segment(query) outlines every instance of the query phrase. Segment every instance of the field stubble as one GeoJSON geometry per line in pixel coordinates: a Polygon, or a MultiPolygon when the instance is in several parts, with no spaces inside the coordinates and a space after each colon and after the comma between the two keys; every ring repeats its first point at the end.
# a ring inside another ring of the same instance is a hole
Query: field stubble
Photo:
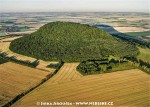
{"type": "Polygon", "coordinates": [[[16,103],[12,106],[15,107],[22,107],[23,105],[35,107],[36,105],[37,107],[36,102],[67,102],[84,102],[89,101],[96,102],[105,101],[110,102],[114,102],[114,106],[148,106],[150,103],[149,101],[150,95],[146,93],[150,93],[150,86],[149,88],[150,79],[149,75],[137,69],[122,71],[111,73],[95,75],[81,76],[83,75],[78,74],[75,68],[78,64],[76,63],[66,63],[54,77],[53,77],[44,84],[39,87],[21,99],[16,103]],[[71,78],[74,77],[74,79],[71,78]]]}
{"type": "Polygon", "coordinates": [[[1,106],[5,104],[10,101],[18,95],[32,88],[38,84],[45,78],[46,78],[47,75],[51,73],[47,72],[46,72],[32,68],[24,66],[10,62],[6,62],[8,63],[1,64],[0,67],[0,91],[1,89],[0,94],[0,101],[1,99],[0,106],[1,106]]]}

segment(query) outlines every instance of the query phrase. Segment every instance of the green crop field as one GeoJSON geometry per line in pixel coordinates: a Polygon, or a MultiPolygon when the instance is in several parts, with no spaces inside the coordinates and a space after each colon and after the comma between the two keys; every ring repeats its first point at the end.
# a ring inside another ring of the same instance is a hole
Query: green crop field
{"type": "Polygon", "coordinates": [[[8,34],[5,32],[0,32],[0,36],[6,36],[8,34]]]}
{"type": "Polygon", "coordinates": [[[140,53],[138,57],[140,59],[145,60],[143,61],[148,61],[150,64],[150,49],[148,48],[144,48],[138,47],[140,51],[140,53]]]}
{"type": "Polygon", "coordinates": [[[150,36],[150,31],[145,31],[143,32],[132,32],[126,33],[127,35],[134,36],[150,36]]]}

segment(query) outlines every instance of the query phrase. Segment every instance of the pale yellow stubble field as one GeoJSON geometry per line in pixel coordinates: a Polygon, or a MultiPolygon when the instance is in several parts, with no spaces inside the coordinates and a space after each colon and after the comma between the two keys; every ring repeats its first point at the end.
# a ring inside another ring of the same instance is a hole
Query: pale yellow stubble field
{"type": "Polygon", "coordinates": [[[66,63],[60,70],[57,74],[39,87],[19,100],[19,101],[12,106],[13,107],[27,107],[25,106],[33,107],[37,107],[36,103],[39,102],[82,102],[86,101],[95,102],[102,102],[100,101],[109,102],[114,102],[114,106],[138,106],[145,107],[149,105],[150,104],[149,100],[150,96],[148,93],[150,92],[150,86],[149,88],[150,80],[150,76],[147,74],[137,69],[128,70],[124,71],[120,71],[112,73],[102,74],[95,75],[83,76],[77,73],[75,69],[77,65],[76,64],[66,63]]]}
{"type": "Polygon", "coordinates": [[[46,72],[32,68],[25,66],[17,64],[10,62],[6,62],[8,63],[0,64],[0,101],[0,106],[4,105],[5,104],[13,99],[18,95],[24,92],[25,92],[30,89],[39,84],[42,80],[42,79],[46,78],[47,75],[51,73],[50,72],[46,72]]]}

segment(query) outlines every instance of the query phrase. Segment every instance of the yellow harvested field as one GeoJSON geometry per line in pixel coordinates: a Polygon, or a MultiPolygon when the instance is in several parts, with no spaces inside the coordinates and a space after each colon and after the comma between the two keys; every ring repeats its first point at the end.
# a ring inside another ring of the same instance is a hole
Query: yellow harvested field
{"type": "Polygon", "coordinates": [[[10,101],[18,95],[24,92],[25,92],[31,88],[32,88],[38,84],[42,81],[42,79],[46,78],[47,75],[51,73],[47,72],[45,72],[40,70],[28,67],[13,63],[9,62],[5,63],[0,65],[0,91],[1,89],[0,94],[0,106],[4,105],[5,104],[10,101]]]}
{"type": "Polygon", "coordinates": [[[13,40],[18,38],[21,37],[21,36],[17,37],[12,37],[0,40],[0,51],[5,52],[9,55],[7,56],[14,56],[19,60],[28,60],[32,62],[36,60],[33,58],[22,55],[12,52],[9,48],[11,42],[4,42],[7,41],[13,41],[13,40]]]}
{"type": "Polygon", "coordinates": [[[150,38],[150,36],[145,36],[149,38],[150,38]]]}
{"type": "Polygon", "coordinates": [[[118,31],[123,33],[130,32],[139,32],[148,31],[150,29],[146,29],[138,27],[114,27],[114,29],[118,31]]]}
{"type": "Polygon", "coordinates": [[[10,56],[14,56],[19,60],[21,60],[33,62],[37,59],[33,58],[19,54],[15,53],[10,50],[9,51],[10,42],[1,42],[0,45],[0,49],[1,53],[4,52],[5,52],[9,55],[6,56],[12,57],[10,56]]]}
{"type": "Polygon", "coordinates": [[[56,69],[51,68],[47,68],[48,65],[53,64],[57,64],[59,62],[47,62],[42,60],[38,60],[39,62],[39,63],[36,67],[36,68],[41,70],[50,71],[50,70],[53,71],[52,74],[54,71],[56,69]]]}
{"type": "Polygon", "coordinates": [[[1,41],[0,39],[0,42],[3,42],[12,41],[21,37],[23,36],[17,36],[16,37],[12,37],[4,38],[3,40],[3,37],[1,41]]]}
{"type": "Polygon", "coordinates": [[[34,90],[25,96],[23,97],[14,104],[13,103],[12,107],[37,107],[40,105],[37,106],[37,102],[88,102],[86,101],[93,102],[113,102],[114,106],[138,106],[145,107],[149,105],[150,105],[150,94],[148,94],[150,91],[150,76],[147,74],[137,69],[128,70],[124,71],[120,71],[112,73],[93,75],[83,76],[78,73],[75,69],[78,64],[76,63],[65,63],[64,65],[57,74],[39,87],[34,90]]]}
{"type": "Polygon", "coordinates": [[[29,31],[19,32],[6,32],[10,35],[17,34],[29,34],[35,32],[37,30],[33,30],[29,31]]]}
{"type": "Polygon", "coordinates": [[[50,79],[48,83],[61,83],[70,81],[78,79],[79,79],[83,76],[77,71],[76,72],[76,67],[80,64],[78,63],[65,63],[62,67],[54,77],[50,79]]]}
{"type": "MultiPolygon", "coordinates": [[[[22,37],[23,36],[18,36],[16,37],[10,37],[5,39],[1,39],[0,42],[0,53],[3,53],[4,52],[8,54],[7,56],[11,57],[12,56],[13,56],[17,59],[19,60],[32,62],[36,61],[37,59],[30,57],[19,54],[12,52],[9,48],[11,41],[12,41],[18,38],[22,37]]],[[[39,61],[39,65],[36,67],[39,69],[49,71],[54,71],[54,69],[47,68],[46,66],[52,63],[54,64],[59,62],[50,62],[46,61],[48,62],[42,60],[38,60],[39,61]]]]}
{"type": "Polygon", "coordinates": [[[145,20],[149,20],[150,22],[150,18],[148,17],[126,17],[126,20],[133,21],[145,20]]]}

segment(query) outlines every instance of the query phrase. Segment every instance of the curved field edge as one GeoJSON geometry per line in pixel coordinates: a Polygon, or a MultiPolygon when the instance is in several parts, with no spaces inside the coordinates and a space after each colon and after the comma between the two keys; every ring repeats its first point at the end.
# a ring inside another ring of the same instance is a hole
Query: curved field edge
{"type": "Polygon", "coordinates": [[[7,102],[11,102],[11,100],[20,94],[26,92],[26,90],[30,90],[29,89],[34,87],[46,78],[46,76],[50,75],[51,74],[50,72],[46,72],[36,69],[25,66],[10,62],[6,62],[2,64],[0,64],[0,91],[0,96],[1,102],[0,104],[1,106],[6,104],[7,102]]]}
{"type": "MultiPolygon", "coordinates": [[[[20,93],[14,97],[11,101],[7,102],[4,106],[3,104],[3,107],[8,107],[12,105],[16,102],[21,98],[35,89],[44,83],[56,74],[61,67],[61,65],[62,67],[64,63],[62,61],[60,65],[54,72],[55,73],[46,73],[49,75],[45,75],[47,76],[42,79],[41,80],[39,83],[33,85],[33,86],[28,89],[27,89],[21,93],[20,93]]],[[[33,72],[35,72],[33,68],[31,71],[30,69],[30,72],[33,70],[33,72]]],[[[28,74],[32,75],[31,74],[31,73],[28,74]]],[[[19,66],[21,66],[20,64],[19,66]]],[[[12,70],[11,68],[10,70],[12,70]]],[[[42,70],[41,72],[43,72],[42,70]]],[[[26,70],[26,67],[25,68],[26,70]]]]}
{"type": "MultiPolygon", "coordinates": [[[[37,107],[36,103],[39,102],[68,102],[86,102],[90,101],[95,102],[102,102],[100,101],[106,102],[106,101],[110,102],[114,102],[114,106],[148,106],[150,103],[149,101],[150,95],[146,93],[148,93],[150,89],[149,85],[150,79],[149,75],[137,69],[131,69],[133,70],[129,70],[111,73],[95,75],[92,75],[84,76],[78,79],[69,81],[63,82],[62,83],[60,78],[66,78],[67,75],[59,75],[61,74],[55,75],[55,76],[54,80],[57,82],[52,82],[51,79],[30,93],[25,96],[13,105],[12,107],[28,106],[37,107]]],[[[65,69],[71,69],[71,65],[69,63],[68,67],[62,68],[65,69]]]]}
{"type": "Polygon", "coordinates": [[[0,39],[0,56],[4,59],[8,61],[14,62],[17,63],[31,67],[36,67],[38,69],[50,72],[52,69],[48,68],[47,69],[47,65],[51,64],[55,64],[59,62],[51,62],[40,60],[41,59],[37,60],[37,59],[26,56],[12,52],[9,48],[10,44],[12,41],[21,37],[23,36],[15,36],[13,37],[8,37],[0,39]]]}

